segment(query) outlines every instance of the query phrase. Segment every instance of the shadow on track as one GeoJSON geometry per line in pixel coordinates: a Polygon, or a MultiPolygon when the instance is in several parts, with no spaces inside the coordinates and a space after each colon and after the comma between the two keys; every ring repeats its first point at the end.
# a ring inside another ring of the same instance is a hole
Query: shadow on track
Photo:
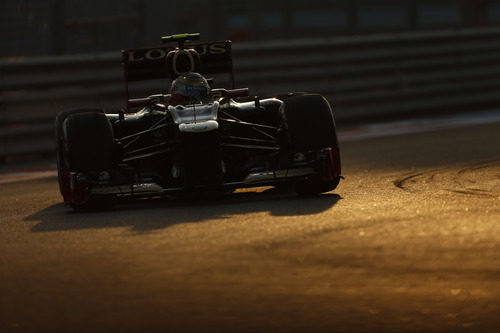
{"type": "Polygon", "coordinates": [[[250,213],[268,212],[273,216],[295,216],[316,214],[331,208],[341,199],[340,195],[331,193],[319,195],[314,197],[298,197],[293,194],[270,190],[262,192],[245,192],[233,194],[218,200],[174,201],[169,201],[157,199],[131,201],[118,203],[109,210],[81,212],[75,212],[62,204],[57,204],[43,209],[25,218],[24,221],[40,221],[31,228],[31,232],[43,232],[77,230],[97,228],[126,227],[131,227],[134,232],[140,233],[169,227],[176,224],[230,219],[236,215],[242,215],[250,213]]]}

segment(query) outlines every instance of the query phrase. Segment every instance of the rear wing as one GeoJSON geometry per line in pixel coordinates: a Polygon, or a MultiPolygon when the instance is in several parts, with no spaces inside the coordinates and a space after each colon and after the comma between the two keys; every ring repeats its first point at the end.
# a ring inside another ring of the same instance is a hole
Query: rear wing
{"type": "MultiPolygon", "coordinates": [[[[155,47],[135,49],[121,50],[127,102],[129,98],[128,82],[134,81],[165,78],[170,78],[174,79],[174,77],[170,77],[170,71],[167,65],[166,57],[169,52],[176,48],[172,46],[167,45],[155,47]]],[[[226,73],[230,74],[232,89],[235,85],[231,49],[231,41],[228,40],[224,41],[207,42],[193,43],[186,43],[185,48],[193,48],[200,54],[200,65],[197,71],[202,75],[218,73],[226,73]]]]}

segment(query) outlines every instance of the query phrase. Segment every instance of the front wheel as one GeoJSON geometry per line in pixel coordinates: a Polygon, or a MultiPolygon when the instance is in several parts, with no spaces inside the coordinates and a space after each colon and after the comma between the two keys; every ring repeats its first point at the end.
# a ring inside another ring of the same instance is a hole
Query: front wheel
{"type": "Polygon", "coordinates": [[[88,196],[89,184],[92,177],[97,177],[101,171],[110,171],[114,166],[114,142],[112,125],[102,110],[73,110],[60,113],[56,119],[56,145],[58,174],[60,190],[65,202],[75,208],[82,208],[93,204],[88,196]],[[88,178],[87,183],[80,178],[88,178]]]}
{"type": "Polygon", "coordinates": [[[282,124],[287,136],[287,149],[292,155],[298,153],[313,155],[313,160],[311,164],[317,173],[317,176],[296,182],[295,191],[301,195],[309,195],[322,193],[330,191],[336,188],[341,178],[341,173],[340,156],[335,123],[332,110],[329,103],[323,96],[316,94],[301,94],[289,98],[284,101],[281,111],[282,124]]]}

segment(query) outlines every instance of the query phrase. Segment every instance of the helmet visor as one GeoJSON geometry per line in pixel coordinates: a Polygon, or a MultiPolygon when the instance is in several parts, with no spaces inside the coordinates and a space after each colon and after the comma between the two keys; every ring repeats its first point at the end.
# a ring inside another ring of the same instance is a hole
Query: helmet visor
{"type": "Polygon", "coordinates": [[[198,104],[207,101],[208,97],[208,85],[205,79],[201,79],[197,80],[180,78],[175,80],[172,86],[171,93],[174,101],[170,100],[172,105],[173,103],[186,105],[191,104],[198,104]]]}

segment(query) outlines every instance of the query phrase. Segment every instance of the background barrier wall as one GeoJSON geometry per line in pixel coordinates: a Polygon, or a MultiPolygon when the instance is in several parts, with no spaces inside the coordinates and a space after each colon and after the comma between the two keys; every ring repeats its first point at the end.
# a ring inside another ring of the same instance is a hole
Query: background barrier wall
{"type": "MultiPolygon", "coordinates": [[[[296,91],[318,92],[326,96],[335,106],[335,115],[338,122],[358,122],[410,116],[418,114],[438,114],[498,107],[500,102],[500,28],[486,28],[455,31],[425,32],[261,42],[233,43],[233,60],[238,87],[249,87],[252,95],[267,95],[273,93],[296,91]]],[[[123,77],[120,62],[120,52],[51,57],[27,58],[0,62],[0,158],[5,160],[13,156],[33,154],[52,154],[54,150],[53,121],[57,112],[70,108],[99,107],[112,111],[125,107],[123,77]]],[[[157,80],[132,84],[132,98],[166,91],[169,82],[157,80]]],[[[227,85],[226,78],[215,78],[216,86],[227,85]]]]}
{"type": "Polygon", "coordinates": [[[0,57],[15,56],[39,56],[104,52],[154,45],[158,37],[169,33],[202,32],[205,40],[214,40],[223,37],[239,42],[320,37],[413,31],[494,27],[500,27],[500,0],[288,0],[260,0],[244,1],[222,0],[55,0],[2,0],[2,9],[0,13],[0,57]]]}

